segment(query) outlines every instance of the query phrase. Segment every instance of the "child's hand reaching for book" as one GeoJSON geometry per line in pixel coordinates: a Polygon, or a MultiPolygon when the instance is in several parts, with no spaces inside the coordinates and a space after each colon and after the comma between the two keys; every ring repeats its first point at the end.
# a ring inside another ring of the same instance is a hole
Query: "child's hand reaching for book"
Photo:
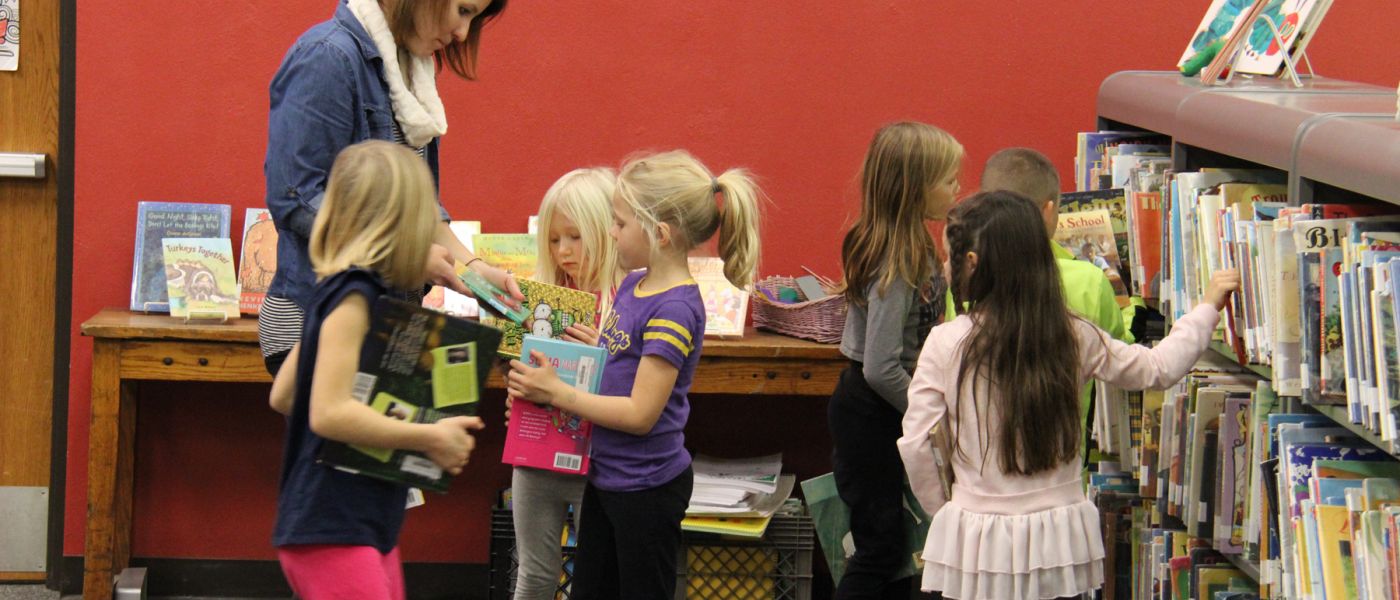
{"type": "Polygon", "coordinates": [[[444,470],[453,475],[459,474],[466,465],[475,445],[475,439],[468,431],[483,429],[484,425],[480,418],[474,417],[456,416],[442,419],[430,425],[431,436],[428,446],[424,451],[428,458],[444,470]]]}
{"type": "Polygon", "coordinates": [[[563,336],[566,340],[586,345],[592,347],[596,347],[598,342],[599,336],[598,330],[590,326],[576,323],[565,329],[563,336]]]}
{"type": "Polygon", "coordinates": [[[1213,273],[1205,294],[1205,300],[1213,304],[1217,310],[1223,310],[1229,300],[1231,294],[1238,290],[1241,284],[1241,277],[1238,269],[1226,269],[1213,273]]]}
{"type": "Polygon", "coordinates": [[[538,351],[531,351],[530,359],[534,366],[518,360],[511,361],[511,372],[507,378],[508,395],[545,405],[554,405],[564,391],[573,389],[563,384],[553,367],[549,364],[546,356],[538,351]]]}

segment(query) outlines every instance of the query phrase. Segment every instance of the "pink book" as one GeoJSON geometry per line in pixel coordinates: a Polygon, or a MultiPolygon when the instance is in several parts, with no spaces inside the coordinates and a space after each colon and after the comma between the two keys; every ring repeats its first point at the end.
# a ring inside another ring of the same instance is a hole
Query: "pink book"
{"type": "MultiPolygon", "coordinates": [[[[591,423],[556,408],[519,400],[513,404],[502,457],[503,463],[583,475],[588,472],[591,423]]],[[[521,350],[522,357],[530,357],[533,350],[537,350],[544,355],[564,382],[580,390],[594,393],[598,391],[606,355],[606,349],[525,334],[521,350]]]]}

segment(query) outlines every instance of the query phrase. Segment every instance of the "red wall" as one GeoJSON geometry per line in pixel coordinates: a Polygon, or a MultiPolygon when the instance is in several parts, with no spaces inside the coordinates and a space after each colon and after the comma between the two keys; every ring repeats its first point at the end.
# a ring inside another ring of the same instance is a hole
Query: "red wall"
{"type": "MultiPolygon", "coordinates": [[[[745,165],[760,175],[770,196],[762,274],[796,274],[802,264],[834,276],[842,227],[854,209],[854,182],[865,145],[878,125],[897,119],[922,119],[950,130],[970,151],[962,187],[972,189],[983,158],[1002,146],[1039,147],[1070,177],[1075,131],[1094,126],[1094,96],[1103,77],[1122,69],[1170,69],[1208,2],[1073,3],[882,1],[866,3],[691,0],[684,2],[517,2],[486,34],[479,82],[440,81],[451,127],[443,146],[443,202],[457,218],[480,219],[488,231],[519,231],[553,178],[577,166],[618,163],[631,150],[688,147],[714,169],[745,165]]],[[[267,85],[285,50],[302,30],[332,14],[333,2],[255,0],[232,6],[194,2],[81,3],[78,21],[74,298],[65,555],[81,554],[84,524],[91,341],[77,335],[78,325],[102,307],[126,305],[137,200],[231,202],[239,224],[243,208],[262,204],[267,85]]],[[[283,423],[263,405],[264,387],[149,385],[142,387],[134,551],[139,556],[267,558],[283,423]]],[[[486,507],[509,474],[498,463],[500,419],[494,418],[468,479],[411,514],[404,541],[406,560],[486,562],[486,507]]],[[[691,439],[699,449],[716,453],[786,449],[801,476],[827,469],[824,402],[798,399],[765,401],[750,425],[731,426],[721,415],[747,410],[744,398],[699,401],[691,439]]],[[[1400,70],[1400,43],[1377,24],[1400,22],[1400,4],[1390,0],[1350,0],[1334,7],[1311,52],[1320,74],[1391,86],[1400,70]]]]}

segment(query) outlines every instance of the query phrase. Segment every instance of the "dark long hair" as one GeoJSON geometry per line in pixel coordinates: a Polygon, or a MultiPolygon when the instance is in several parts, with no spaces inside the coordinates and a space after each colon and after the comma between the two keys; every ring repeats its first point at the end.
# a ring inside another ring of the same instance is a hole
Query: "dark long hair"
{"type": "Polygon", "coordinates": [[[1079,411],[1078,346],[1071,316],[1065,304],[1058,270],[1041,214],[1033,201],[1013,192],[983,192],[966,200],[950,211],[946,232],[950,259],[951,287],[955,304],[962,313],[964,304],[976,325],[961,349],[963,355],[957,383],[960,391],[966,378],[973,378],[971,403],[980,421],[990,431],[989,415],[998,415],[1002,421],[997,441],[987,440],[987,448],[996,442],[1003,473],[1031,475],[1054,468],[1078,456],[1082,424],[1079,411]],[[975,397],[979,378],[991,384],[991,398],[984,402],[975,397]],[[975,268],[968,259],[969,251],[977,256],[975,268]]]}

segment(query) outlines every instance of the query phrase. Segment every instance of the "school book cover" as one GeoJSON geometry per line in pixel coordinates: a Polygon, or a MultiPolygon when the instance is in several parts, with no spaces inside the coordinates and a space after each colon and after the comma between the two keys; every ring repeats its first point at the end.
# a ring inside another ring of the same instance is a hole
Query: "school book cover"
{"type": "MultiPolygon", "coordinates": [[[[488,376],[501,335],[497,329],[385,296],[376,299],[371,311],[370,328],[363,343],[352,394],[357,399],[385,416],[415,423],[431,423],[449,416],[475,416],[482,388],[488,376]]],[[[348,471],[412,487],[446,493],[451,477],[424,455],[413,451],[366,447],[325,440],[318,461],[348,471]]]]}
{"type": "Polygon", "coordinates": [[[1058,215],[1058,224],[1053,240],[1061,245],[1078,259],[1091,263],[1102,270],[1112,286],[1116,296],[1128,296],[1127,282],[1121,270],[1122,262],[1119,257],[1117,245],[1109,211],[1100,209],[1080,212],[1063,212],[1058,215]]]}
{"type": "Polygon", "coordinates": [[[174,317],[213,318],[235,319],[239,317],[239,289],[236,278],[231,241],[226,238],[168,238],[161,241],[170,315],[174,317]]]}
{"type": "Polygon", "coordinates": [[[229,238],[232,206],[225,204],[213,204],[141,201],[138,205],[129,310],[140,312],[168,312],[169,308],[163,256],[162,240],[168,238],[229,238]]]}
{"type": "Polygon", "coordinates": [[[517,281],[525,300],[521,304],[525,316],[519,324],[505,317],[483,305],[481,322],[501,330],[502,340],[498,353],[502,356],[510,358],[520,358],[522,343],[528,335],[557,339],[561,338],[568,327],[575,324],[581,324],[596,328],[598,299],[596,294],[541,282],[521,279],[517,281]]]}
{"type": "MultiPolygon", "coordinates": [[[[576,474],[586,474],[589,466],[589,453],[592,423],[551,406],[544,406],[519,399],[513,404],[501,461],[508,464],[576,474]]],[[[536,350],[543,354],[564,383],[582,391],[597,394],[607,357],[606,349],[544,337],[525,335],[521,350],[526,357],[536,350]]]]}

